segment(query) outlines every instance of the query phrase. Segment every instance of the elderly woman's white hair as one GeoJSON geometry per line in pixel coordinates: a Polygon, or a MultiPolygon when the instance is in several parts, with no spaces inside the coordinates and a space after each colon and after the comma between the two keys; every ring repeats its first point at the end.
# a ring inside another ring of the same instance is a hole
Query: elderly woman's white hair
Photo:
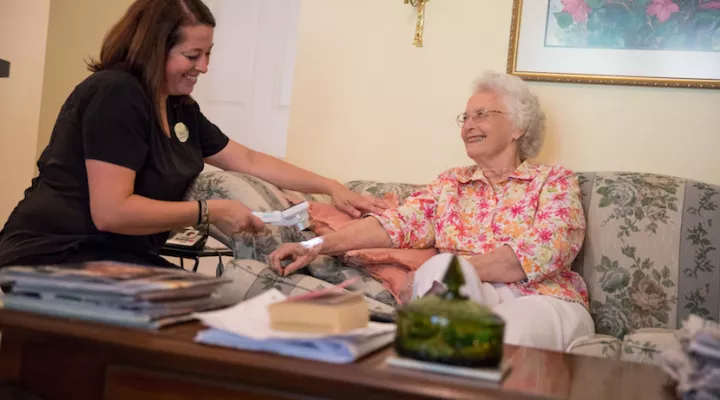
{"type": "Polygon", "coordinates": [[[511,119],[517,128],[524,132],[523,136],[518,140],[519,156],[522,161],[537,156],[543,143],[545,132],[545,115],[540,106],[538,98],[531,92],[527,83],[518,77],[503,73],[487,72],[475,81],[474,88],[475,93],[490,91],[495,93],[501,97],[506,105],[511,119]]]}

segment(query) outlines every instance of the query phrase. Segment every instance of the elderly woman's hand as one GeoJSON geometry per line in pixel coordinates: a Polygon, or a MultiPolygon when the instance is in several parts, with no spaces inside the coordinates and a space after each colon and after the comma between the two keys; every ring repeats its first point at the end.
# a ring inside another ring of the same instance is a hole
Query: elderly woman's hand
{"type": "Polygon", "coordinates": [[[360,217],[364,212],[377,213],[381,213],[390,207],[383,199],[367,196],[363,196],[355,192],[354,192],[342,185],[336,185],[330,193],[330,195],[336,207],[354,217],[360,217]]]}
{"type": "Polygon", "coordinates": [[[321,243],[312,247],[304,246],[300,243],[287,243],[282,245],[276,250],[268,256],[268,261],[271,268],[281,276],[287,276],[311,263],[321,251],[322,247],[321,243]],[[283,267],[282,262],[287,259],[293,260],[289,265],[283,267]]]}

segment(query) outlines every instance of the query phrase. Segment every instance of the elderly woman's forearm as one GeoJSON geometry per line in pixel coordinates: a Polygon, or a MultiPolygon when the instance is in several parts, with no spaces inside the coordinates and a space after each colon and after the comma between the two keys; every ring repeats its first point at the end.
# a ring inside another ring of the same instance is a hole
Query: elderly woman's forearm
{"type": "Polygon", "coordinates": [[[321,252],[322,254],[331,255],[341,254],[348,251],[353,250],[373,248],[391,248],[393,245],[392,240],[378,220],[372,217],[367,217],[346,225],[341,229],[337,231],[323,236],[324,241],[321,252]]]}
{"type": "Polygon", "coordinates": [[[513,250],[507,246],[503,246],[486,254],[469,257],[469,259],[480,279],[485,282],[504,283],[510,283],[522,281],[527,277],[521,264],[517,258],[513,250]]]}

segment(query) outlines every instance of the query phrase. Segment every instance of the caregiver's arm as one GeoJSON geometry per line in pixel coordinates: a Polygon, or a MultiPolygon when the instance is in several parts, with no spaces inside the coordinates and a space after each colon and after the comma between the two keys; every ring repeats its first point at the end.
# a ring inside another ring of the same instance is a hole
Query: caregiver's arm
{"type": "Polygon", "coordinates": [[[342,210],[355,217],[361,217],[362,211],[380,213],[388,207],[383,200],[377,198],[362,196],[350,190],[339,182],[322,176],[289,163],[267,154],[252,149],[230,140],[225,148],[213,156],[206,158],[207,163],[222,170],[239,172],[254,176],[271,183],[281,188],[307,193],[319,193],[331,196],[335,205],[342,210]]]}
{"type": "Polygon", "coordinates": [[[295,166],[270,155],[254,150],[233,141],[229,140],[227,146],[216,154],[206,159],[207,163],[223,170],[239,172],[254,176],[269,182],[281,188],[298,191],[305,193],[318,193],[330,195],[336,190],[340,190],[342,184],[309,171],[295,166]]]}
{"type": "Polygon", "coordinates": [[[319,254],[332,255],[340,254],[352,250],[370,248],[391,248],[393,243],[387,232],[376,218],[368,217],[346,225],[340,230],[323,236],[316,240],[300,243],[286,243],[279,247],[276,251],[269,255],[270,266],[281,275],[286,276],[307,265],[319,254]],[[286,259],[293,259],[292,263],[283,269],[281,262],[286,259]]]}

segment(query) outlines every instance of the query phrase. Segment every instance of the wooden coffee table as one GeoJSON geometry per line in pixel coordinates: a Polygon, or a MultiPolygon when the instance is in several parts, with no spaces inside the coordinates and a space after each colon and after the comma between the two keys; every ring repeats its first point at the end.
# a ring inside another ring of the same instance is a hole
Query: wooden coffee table
{"type": "Polygon", "coordinates": [[[353,364],[337,365],[202,345],[191,341],[196,332],[203,327],[198,323],[190,323],[154,332],[148,332],[94,323],[56,318],[0,309],[0,329],[3,335],[0,350],[0,384],[20,387],[44,399],[133,399],[294,399],[305,398],[375,399],[392,398],[490,399],[635,399],[673,399],[666,376],[661,369],[655,366],[507,346],[504,353],[514,366],[502,384],[391,369],[383,361],[393,350],[386,348],[353,364]]]}

